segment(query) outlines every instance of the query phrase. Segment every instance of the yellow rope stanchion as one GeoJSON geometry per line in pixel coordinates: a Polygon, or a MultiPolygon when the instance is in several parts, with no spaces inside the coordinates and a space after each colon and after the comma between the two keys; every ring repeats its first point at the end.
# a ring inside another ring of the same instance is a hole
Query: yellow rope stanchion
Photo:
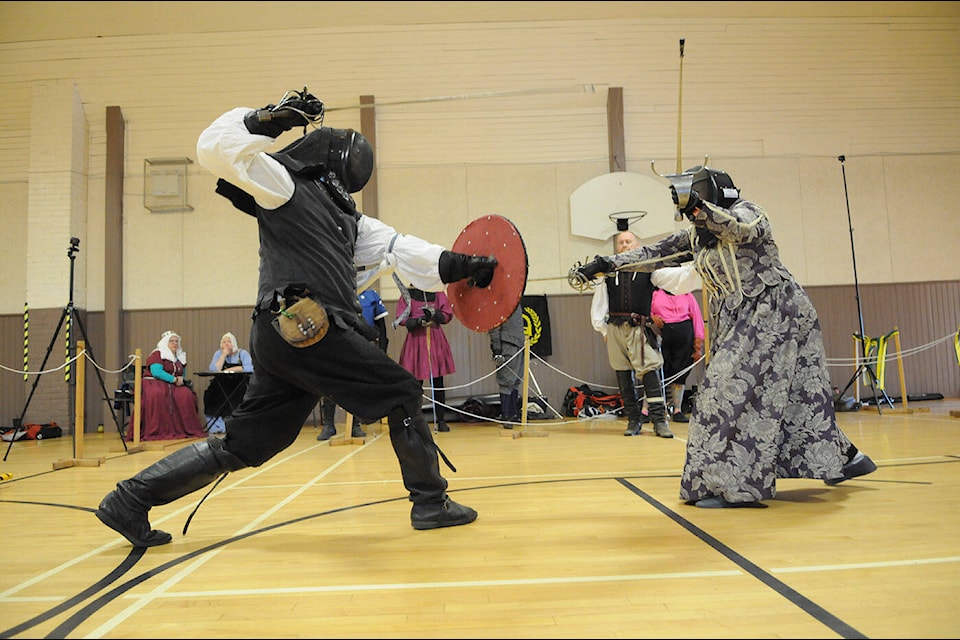
{"type": "Polygon", "coordinates": [[[75,416],[73,434],[73,449],[74,457],[53,463],[53,470],[76,466],[98,467],[105,462],[105,458],[93,459],[83,459],[85,416],[85,341],[78,341],[77,346],[76,373],[75,398],[75,416]]]}
{"type": "MultiPolygon", "coordinates": [[[[132,444],[124,448],[116,449],[110,451],[124,452],[128,454],[140,452],[148,449],[141,441],[142,394],[142,352],[140,348],[136,348],[134,355],[134,397],[131,411],[132,435],[132,444]]],[[[125,438],[126,429],[125,428],[123,437],[125,438]]]]}
{"type": "Polygon", "coordinates": [[[511,430],[507,429],[500,429],[501,436],[509,436],[514,439],[521,437],[542,437],[550,435],[547,431],[539,428],[530,428],[528,424],[530,353],[530,336],[525,334],[524,341],[524,371],[522,389],[523,399],[521,405],[521,423],[519,428],[511,430]]]}
{"type": "Polygon", "coordinates": [[[75,416],[73,434],[74,458],[79,459],[83,457],[83,441],[85,421],[85,342],[81,340],[77,345],[77,368],[75,392],[75,416]]]}
{"type": "Polygon", "coordinates": [[[528,418],[529,390],[530,338],[525,335],[524,340],[524,375],[522,387],[523,400],[521,406],[521,425],[523,429],[527,426],[528,418]]]}
{"type": "MultiPolygon", "coordinates": [[[[955,352],[957,359],[957,363],[960,367],[960,327],[958,327],[958,330],[954,337],[954,342],[955,352]]],[[[960,418],[960,411],[952,410],[950,413],[951,417],[960,418]]]]}
{"type": "MultiPolygon", "coordinates": [[[[887,350],[890,337],[894,338],[897,355],[898,371],[903,407],[902,409],[890,409],[897,413],[911,413],[915,411],[908,408],[908,393],[906,388],[902,353],[898,327],[895,327],[891,332],[878,338],[874,338],[854,334],[855,346],[855,354],[856,365],[860,367],[859,351],[856,346],[862,346],[863,362],[867,363],[875,347],[877,351],[876,360],[877,365],[876,378],[876,387],[886,398],[885,389],[885,371],[887,350]]],[[[870,384],[869,371],[865,369],[861,377],[865,377],[864,384],[870,384]]],[[[859,376],[856,391],[856,397],[859,402],[859,376]]],[[[918,411],[929,411],[929,409],[921,409],[918,411]]]]}
{"type": "Polygon", "coordinates": [[[139,449],[141,444],[141,428],[142,406],[142,352],[140,348],[135,349],[135,364],[134,391],[134,404],[132,417],[133,421],[133,441],[134,449],[139,449]]]}

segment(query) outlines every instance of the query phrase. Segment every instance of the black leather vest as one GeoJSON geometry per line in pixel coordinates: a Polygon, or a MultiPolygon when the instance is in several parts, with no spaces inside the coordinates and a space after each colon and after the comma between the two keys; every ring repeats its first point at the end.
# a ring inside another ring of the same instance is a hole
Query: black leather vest
{"type": "Polygon", "coordinates": [[[654,287],[651,282],[651,274],[644,272],[619,272],[613,277],[607,278],[605,282],[608,294],[610,321],[617,322],[618,318],[613,314],[629,314],[633,313],[645,316],[649,316],[654,287]]]}

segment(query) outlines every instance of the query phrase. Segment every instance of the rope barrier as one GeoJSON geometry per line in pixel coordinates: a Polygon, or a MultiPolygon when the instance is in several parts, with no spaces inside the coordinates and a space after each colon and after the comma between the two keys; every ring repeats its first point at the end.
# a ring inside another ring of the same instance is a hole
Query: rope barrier
{"type": "MultiPolygon", "coordinates": [[[[539,362],[559,375],[575,383],[569,386],[578,386],[584,384],[597,389],[608,389],[618,391],[619,387],[583,380],[555,367],[531,351],[531,356],[539,362]]],[[[955,334],[951,334],[923,345],[902,352],[900,356],[915,355],[928,350],[948,341],[954,342],[957,352],[958,364],[960,364],[960,330],[955,334]]],[[[470,387],[496,375],[500,366],[491,372],[472,381],[460,385],[432,388],[428,388],[434,391],[438,390],[451,391],[461,390],[470,387]]],[[[841,358],[833,359],[827,358],[827,366],[845,366],[858,365],[865,361],[861,358],[841,358]]],[[[435,403],[462,415],[469,416],[485,422],[503,422],[483,416],[479,416],[444,403],[435,403]]],[[[706,360],[705,355],[674,376],[664,380],[664,385],[669,385],[684,373],[688,373],[701,362],[706,360]]],[[[523,354],[523,351],[519,351],[501,366],[506,366],[507,362],[523,354]]],[[[897,355],[884,356],[884,361],[897,359],[897,355]]],[[[548,425],[561,423],[551,423],[538,420],[538,424],[548,425]]],[[[878,363],[878,357],[874,356],[871,362],[868,358],[867,362],[878,363]]],[[[424,400],[432,400],[430,396],[423,394],[424,400]]],[[[589,420],[594,418],[576,418],[576,420],[589,420]]],[[[518,423],[505,422],[510,425],[518,423]]]]}
{"type": "Polygon", "coordinates": [[[103,368],[90,358],[85,349],[74,357],[69,357],[64,364],[50,369],[39,371],[30,371],[26,369],[21,370],[8,367],[0,364],[0,370],[15,373],[23,373],[25,380],[28,376],[35,375],[41,375],[54,372],[68,367],[78,359],[81,354],[85,356],[88,362],[102,372],[107,373],[118,374],[132,366],[136,358],[136,355],[128,355],[129,360],[127,364],[121,368],[116,370],[103,368]]]}
{"type": "MultiPolygon", "coordinates": [[[[916,355],[949,341],[953,343],[956,353],[958,366],[960,363],[960,328],[956,333],[952,333],[923,345],[903,351],[901,355],[906,357],[916,355]]],[[[600,389],[618,389],[613,386],[584,380],[559,369],[547,362],[541,357],[531,351],[531,356],[539,362],[559,375],[575,383],[569,386],[578,386],[583,384],[600,389]]],[[[496,375],[497,371],[515,358],[523,355],[524,351],[520,350],[501,365],[489,373],[476,379],[460,385],[441,387],[424,387],[425,390],[434,391],[438,390],[451,391],[461,390],[475,385],[496,375]]],[[[22,370],[0,365],[0,370],[22,374],[25,378],[30,375],[40,375],[67,368],[82,355],[87,356],[86,349],[72,358],[68,357],[64,365],[44,371],[31,372],[25,366],[22,370]]],[[[875,365],[881,360],[876,356],[865,360],[856,358],[827,358],[827,367],[858,365],[864,361],[875,365]]],[[[88,357],[87,361],[104,373],[118,374],[132,366],[137,358],[131,354],[126,365],[118,369],[106,369],[88,357]]],[[[500,422],[483,416],[478,416],[444,403],[436,402],[437,404],[458,413],[475,418],[479,421],[500,422]]],[[[669,384],[683,373],[689,372],[701,362],[705,360],[705,356],[702,357],[675,376],[664,380],[665,385],[669,384]]],[[[883,357],[884,362],[897,359],[896,354],[883,357]]],[[[433,401],[432,397],[422,394],[424,399],[433,401]]],[[[561,423],[545,423],[538,420],[539,424],[563,424],[561,423]]],[[[555,414],[559,412],[548,404],[555,414]]],[[[593,418],[578,418],[577,420],[588,420],[593,418]]]]}

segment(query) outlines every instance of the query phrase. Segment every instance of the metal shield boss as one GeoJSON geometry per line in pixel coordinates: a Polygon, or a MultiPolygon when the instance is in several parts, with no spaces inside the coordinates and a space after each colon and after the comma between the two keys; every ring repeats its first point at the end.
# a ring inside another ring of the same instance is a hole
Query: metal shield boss
{"type": "Polygon", "coordinates": [[[519,305],[525,289],[528,271],[527,252],[520,233],[511,221],[501,215],[488,215],[476,219],[466,226],[452,246],[452,251],[475,256],[493,256],[499,261],[490,284],[487,288],[471,287],[466,279],[448,284],[447,293],[453,307],[454,314],[465,327],[477,332],[486,332],[503,324],[519,305]]]}

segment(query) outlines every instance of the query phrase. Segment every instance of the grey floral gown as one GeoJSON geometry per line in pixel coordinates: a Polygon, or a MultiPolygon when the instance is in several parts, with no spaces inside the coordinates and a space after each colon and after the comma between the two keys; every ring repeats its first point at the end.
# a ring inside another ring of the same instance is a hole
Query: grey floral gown
{"type": "Polygon", "coordinates": [[[705,202],[692,226],[649,246],[609,257],[621,270],[648,271],[693,260],[709,298],[710,330],[710,358],[691,413],[680,497],[689,502],[718,495],[731,503],[760,501],[776,497],[776,478],[839,478],[850,442],[836,422],[825,352],[817,313],[806,293],[781,262],[765,210],[749,201],[737,200],[728,210],[705,202]],[[714,247],[700,241],[707,229],[718,239],[714,247]]]}

